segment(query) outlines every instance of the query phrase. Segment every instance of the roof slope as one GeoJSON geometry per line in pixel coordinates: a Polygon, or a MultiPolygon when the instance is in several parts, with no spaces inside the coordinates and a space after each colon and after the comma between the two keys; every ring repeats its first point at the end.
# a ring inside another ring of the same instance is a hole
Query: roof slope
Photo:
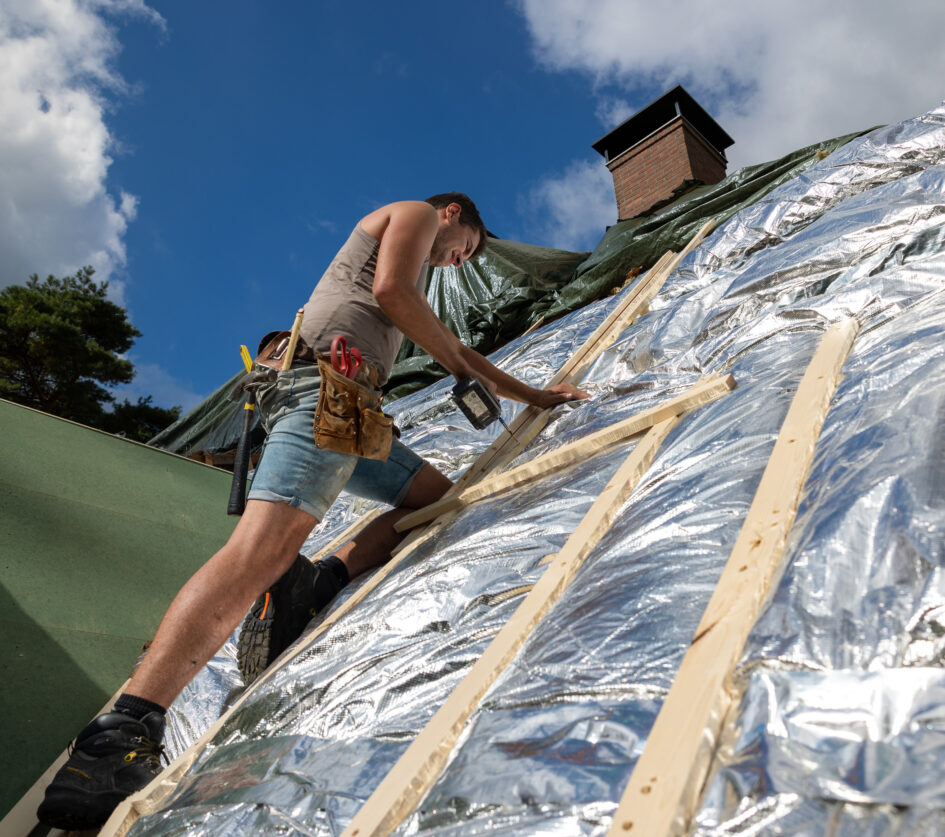
{"type": "MultiPolygon", "coordinates": [[[[784,574],[746,649],[739,677],[750,698],[732,726],[736,755],[716,772],[697,822],[699,834],[820,833],[851,828],[882,836],[920,825],[930,834],[945,831],[941,805],[942,629],[945,508],[942,504],[942,418],[945,403],[945,107],[852,141],[733,216],[675,269],[651,310],[586,372],[592,400],[563,408],[520,458],[525,461],[675,395],[709,372],[732,373],[739,389],[689,415],[675,428],[604,538],[469,721],[447,767],[405,827],[411,833],[603,834],[738,533],[799,380],[829,324],[854,315],[862,325],[822,432],[787,548],[784,574]]],[[[338,834],[370,795],[537,580],[628,452],[625,443],[518,490],[473,504],[418,547],[359,606],[324,632],[300,641],[297,656],[250,691],[163,809],[138,821],[131,834],[242,833],[338,834]]],[[[409,443],[457,475],[491,439],[464,426],[442,382],[392,404],[409,443]]],[[[502,367],[535,384],[545,381],[622,296],[581,309],[504,347],[493,357],[502,367]]],[[[342,502],[306,546],[313,553],[368,505],[342,502]]],[[[198,680],[174,708],[185,719],[208,686],[198,680]]]]}

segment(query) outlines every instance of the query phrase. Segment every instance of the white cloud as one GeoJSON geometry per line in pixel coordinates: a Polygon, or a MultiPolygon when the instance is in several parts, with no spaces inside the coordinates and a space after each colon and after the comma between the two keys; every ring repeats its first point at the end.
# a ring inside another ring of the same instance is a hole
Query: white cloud
{"type": "MultiPolygon", "coordinates": [[[[120,47],[106,15],[131,14],[143,16],[163,28],[164,20],[141,0],[4,0],[0,8],[0,285],[23,282],[30,273],[63,275],[89,263],[96,268],[98,281],[113,278],[114,271],[126,262],[124,235],[136,212],[137,198],[122,191],[117,198],[108,192],[106,182],[114,142],[105,123],[106,97],[127,93],[127,86],[112,66],[120,47]]],[[[113,296],[120,300],[121,283],[113,283],[113,296]]]]}
{"type": "Polygon", "coordinates": [[[626,99],[609,95],[605,95],[598,98],[595,114],[607,132],[629,118],[637,109],[630,104],[626,99]]]}
{"type": "Polygon", "coordinates": [[[152,405],[164,408],[168,408],[178,405],[182,406],[184,414],[204,400],[206,394],[195,393],[189,384],[180,381],[158,365],[149,363],[139,363],[130,358],[134,364],[135,376],[131,383],[113,388],[112,392],[119,401],[125,399],[134,402],[140,397],[152,396],[152,405]]]}
{"type": "Polygon", "coordinates": [[[523,214],[527,219],[529,240],[546,246],[575,251],[590,249],[597,243],[607,226],[617,221],[617,207],[611,175],[602,162],[586,161],[574,161],[561,176],[550,177],[532,189],[523,206],[523,214]]]}
{"type": "Polygon", "coordinates": [[[940,35],[945,29],[945,4],[938,0],[910,0],[901,4],[872,0],[796,1],[789,5],[740,0],[709,4],[696,0],[655,3],[636,0],[516,0],[531,33],[536,59],[551,71],[583,71],[592,77],[599,100],[598,116],[614,115],[614,93],[605,89],[614,85],[626,91],[632,111],[646,104],[653,94],[681,82],[737,141],[729,151],[730,169],[775,158],[796,148],[841,134],[914,116],[936,106],[945,94],[945,54],[940,35]],[[651,92],[641,97],[631,94],[644,88],[651,92]]]}

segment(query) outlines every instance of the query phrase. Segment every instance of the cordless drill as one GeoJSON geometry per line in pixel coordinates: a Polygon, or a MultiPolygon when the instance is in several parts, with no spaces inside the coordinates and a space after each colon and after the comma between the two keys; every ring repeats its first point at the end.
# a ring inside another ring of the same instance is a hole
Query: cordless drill
{"type": "Polygon", "coordinates": [[[493,421],[498,420],[509,433],[514,436],[506,423],[502,418],[499,401],[483,383],[474,377],[464,377],[452,388],[452,397],[474,428],[481,430],[489,426],[493,421]]]}

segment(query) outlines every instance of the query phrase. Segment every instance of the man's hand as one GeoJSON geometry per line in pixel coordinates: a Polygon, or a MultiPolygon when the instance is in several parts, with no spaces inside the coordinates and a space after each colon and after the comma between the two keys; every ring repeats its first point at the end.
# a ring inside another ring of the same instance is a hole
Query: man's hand
{"type": "Polygon", "coordinates": [[[560,383],[550,387],[539,391],[539,400],[532,403],[542,408],[549,408],[565,402],[583,399],[589,397],[589,393],[567,383],[560,383]]]}

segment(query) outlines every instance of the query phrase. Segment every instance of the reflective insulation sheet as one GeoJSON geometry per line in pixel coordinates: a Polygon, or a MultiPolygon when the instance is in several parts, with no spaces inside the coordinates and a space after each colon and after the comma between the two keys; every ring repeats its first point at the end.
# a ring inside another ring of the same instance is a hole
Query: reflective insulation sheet
{"type": "MultiPolygon", "coordinates": [[[[583,381],[592,398],[562,407],[517,461],[530,459],[681,393],[708,372],[733,373],[737,390],[689,414],[672,432],[601,542],[470,719],[444,771],[399,831],[404,834],[604,834],[736,538],[802,374],[830,323],[855,315],[862,325],[823,428],[778,579],[744,652],[736,677],[742,700],[730,717],[693,830],[697,834],[943,834],[945,590],[943,586],[945,351],[945,107],[920,117],[859,137],[730,219],[683,261],[643,317],[594,362],[583,381]]],[[[131,834],[339,834],[545,571],[544,558],[560,549],[634,445],[633,439],[514,491],[471,505],[412,553],[349,614],[315,638],[300,638],[290,662],[247,693],[162,809],[138,820],[131,834]]],[[[391,404],[407,442],[446,473],[457,477],[500,431],[473,431],[449,401],[447,381],[391,404]]],[[[503,369],[537,386],[550,377],[621,299],[618,294],[518,339],[492,356],[503,369]]],[[[182,695],[172,710],[173,746],[185,747],[239,691],[229,648],[182,695]]],[[[306,543],[310,555],[372,506],[344,496],[306,543]]],[[[335,608],[360,586],[357,580],[333,603],[335,608]]],[[[505,402],[507,421],[518,408],[505,402]]]]}

